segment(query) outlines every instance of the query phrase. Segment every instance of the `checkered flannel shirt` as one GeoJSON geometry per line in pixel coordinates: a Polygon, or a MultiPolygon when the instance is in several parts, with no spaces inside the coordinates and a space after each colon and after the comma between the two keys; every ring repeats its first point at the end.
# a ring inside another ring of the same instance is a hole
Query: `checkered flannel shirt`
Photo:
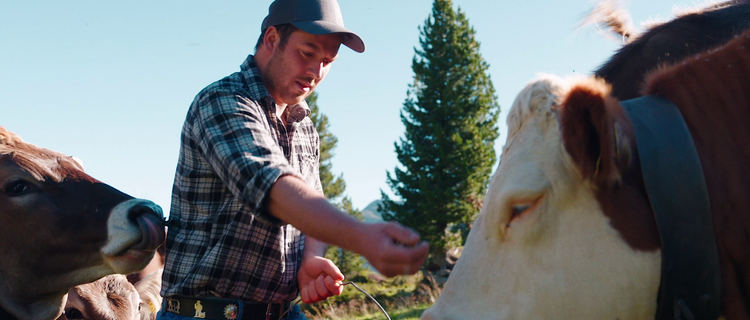
{"type": "Polygon", "coordinates": [[[294,175],[301,178],[309,185],[322,193],[319,175],[319,137],[308,115],[310,110],[304,102],[294,108],[287,107],[287,127],[276,115],[276,105],[263,84],[251,54],[242,65],[240,71],[210,85],[198,94],[190,107],[182,130],[180,154],[174,182],[166,247],[167,251],[161,295],[165,296],[180,295],[192,297],[214,296],[263,303],[293,300],[298,295],[297,272],[301,260],[304,238],[300,231],[270,215],[263,205],[272,184],[282,175],[294,175]]]}

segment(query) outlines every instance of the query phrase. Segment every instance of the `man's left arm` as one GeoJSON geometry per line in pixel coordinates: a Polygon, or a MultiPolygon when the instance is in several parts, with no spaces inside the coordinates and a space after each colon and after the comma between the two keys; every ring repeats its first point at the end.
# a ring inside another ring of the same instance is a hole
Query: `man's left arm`
{"type": "Polygon", "coordinates": [[[309,236],[306,236],[301,266],[298,272],[298,280],[301,298],[304,303],[312,303],[324,300],[329,297],[336,295],[340,295],[343,291],[342,281],[344,280],[344,276],[332,261],[324,257],[328,246],[327,244],[309,236]]]}

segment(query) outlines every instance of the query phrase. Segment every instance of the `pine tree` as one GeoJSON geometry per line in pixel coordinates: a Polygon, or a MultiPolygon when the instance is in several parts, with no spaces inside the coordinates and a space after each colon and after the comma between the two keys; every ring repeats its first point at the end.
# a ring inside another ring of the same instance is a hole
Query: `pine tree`
{"type": "Polygon", "coordinates": [[[423,238],[431,243],[431,258],[426,269],[435,271],[444,259],[447,249],[462,245],[471,223],[479,212],[495,160],[494,142],[498,136],[496,124],[500,109],[491,80],[487,73],[489,65],[481,57],[474,30],[461,10],[454,11],[450,0],[435,0],[431,14],[420,29],[420,49],[416,47],[412,65],[415,80],[410,86],[401,114],[401,120],[405,127],[405,137],[394,145],[400,165],[387,175],[387,184],[401,200],[393,200],[381,190],[382,204],[379,208],[385,220],[395,220],[418,231],[423,238]]]}
{"type": "MultiPolygon", "coordinates": [[[[332,173],[332,166],[331,159],[338,140],[329,130],[328,117],[319,111],[317,104],[317,93],[314,92],[305,99],[311,110],[310,118],[315,125],[320,138],[320,164],[319,169],[321,182],[324,194],[329,200],[341,209],[360,220],[364,219],[363,215],[361,211],[353,208],[351,201],[349,197],[344,197],[337,201],[345,192],[346,185],[343,179],[343,174],[336,176],[332,173]]],[[[329,246],[325,256],[334,262],[345,275],[350,275],[355,274],[364,269],[364,261],[362,257],[354,253],[347,251],[335,246],[329,246]]]]}
{"type": "Polygon", "coordinates": [[[346,185],[343,179],[343,174],[339,176],[334,176],[332,172],[332,166],[331,159],[333,156],[333,150],[339,140],[329,131],[328,117],[324,114],[320,113],[317,103],[318,93],[314,91],[305,99],[311,110],[310,118],[315,125],[320,138],[320,168],[319,166],[321,184],[326,198],[334,202],[345,192],[346,185]]]}

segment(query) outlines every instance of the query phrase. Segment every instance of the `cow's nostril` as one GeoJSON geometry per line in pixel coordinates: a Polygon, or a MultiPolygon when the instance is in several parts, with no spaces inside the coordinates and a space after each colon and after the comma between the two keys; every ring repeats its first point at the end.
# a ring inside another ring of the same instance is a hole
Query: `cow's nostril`
{"type": "Polygon", "coordinates": [[[161,214],[154,210],[152,206],[141,204],[139,204],[132,207],[128,212],[128,218],[139,226],[142,236],[141,241],[131,248],[135,249],[153,251],[163,244],[165,237],[165,231],[164,220],[161,214]]]}

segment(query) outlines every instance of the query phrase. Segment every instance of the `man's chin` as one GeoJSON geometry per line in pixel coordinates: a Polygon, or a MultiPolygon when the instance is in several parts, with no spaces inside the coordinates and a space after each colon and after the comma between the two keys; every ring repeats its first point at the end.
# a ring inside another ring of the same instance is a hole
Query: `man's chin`
{"type": "Polygon", "coordinates": [[[293,96],[288,97],[284,102],[288,105],[295,105],[300,103],[303,101],[310,95],[312,91],[307,91],[307,92],[301,95],[293,96]]]}

